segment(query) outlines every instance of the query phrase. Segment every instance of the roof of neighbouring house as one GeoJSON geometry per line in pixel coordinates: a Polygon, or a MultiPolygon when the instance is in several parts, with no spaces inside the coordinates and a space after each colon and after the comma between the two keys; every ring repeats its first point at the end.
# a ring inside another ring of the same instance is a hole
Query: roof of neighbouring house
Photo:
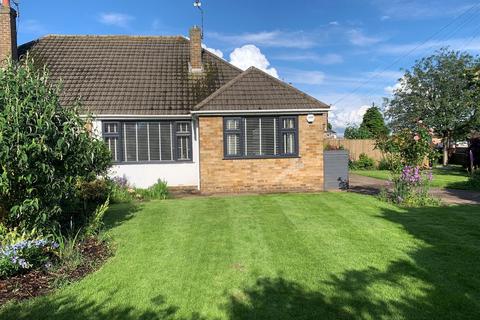
{"type": "Polygon", "coordinates": [[[37,65],[46,65],[53,83],[59,82],[63,85],[60,95],[62,105],[70,105],[79,100],[85,110],[97,115],[188,115],[191,111],[230,110],[308,109],[327,108],[329,106],[254,67],[243,72],[236,67],[206,50],[201,51],[204,68],[203,76],[193,75],[189,71],[190,49],[190,41],[182,36],[78,36],[50,35],[25,44],[19,47],[20,56],[28,52],[37,65]]]}
{"type": "Polygon", "coordinates": [[[296,109],[324,109],[330,107],[323,103],[290,85],[254,67],[251,67],[230,81],[194,107],[196,111],[214,111],[241,110],[269,110],[273,109],[277,110],[296,109]]]}

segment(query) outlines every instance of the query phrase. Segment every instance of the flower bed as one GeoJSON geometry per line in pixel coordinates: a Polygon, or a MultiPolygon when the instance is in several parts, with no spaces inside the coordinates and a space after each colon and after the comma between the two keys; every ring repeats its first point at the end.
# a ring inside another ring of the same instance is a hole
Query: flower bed
{"type": "Polygon", "coordinates": [[[26,271],[15,276],[4,279],[0,279],[0,305],[12,300],[23,300],[46,294],[54,289],[59,285],[81,279],[87,274],[92,272],[101,266],[102,263],[111,255],[111,251],[107,244],[94,238],[89,238],[78,245],[78,249],[82,256],[82,263],[74,269],[65,268],[61,266],[57,269],[52,267],[32,270],[33,269],[24,269],[26,271]],[[58,282],[60,278],[63,282],[58,282]]]}

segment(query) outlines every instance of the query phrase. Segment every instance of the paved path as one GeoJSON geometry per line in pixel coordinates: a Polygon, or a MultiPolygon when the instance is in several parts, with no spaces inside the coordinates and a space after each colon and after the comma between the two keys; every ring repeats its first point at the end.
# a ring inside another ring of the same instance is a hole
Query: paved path
{"type": "MultiPolygon", "coordinates": [[[[433,188],[429,191],[431,195],[441,199],[445,204],[480,204],[480,192],[463,190],[433,188]]],[[[378,194],[381,189],[387,186],[387,181],[369,177],[362,176],[354,174],[350,174],[349,179],[350,188],[349,191],[358,193],[374,195],[378,194]]]]}

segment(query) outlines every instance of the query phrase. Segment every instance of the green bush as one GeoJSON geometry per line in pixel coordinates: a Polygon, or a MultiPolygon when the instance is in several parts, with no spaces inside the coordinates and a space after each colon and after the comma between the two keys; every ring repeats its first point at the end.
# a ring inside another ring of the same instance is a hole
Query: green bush
{"type": "MultiPolygon", "coordinates": [[[[26,240],[23,240],[5,245],[0,246],[0,278],[6,278],[22,272],[41,267],[47,267],[54,258],[55,254],[54,253],[58,246],[56,242],[45,239],[30,239],[26,240]]],[[[11,233],[15,235],[16,231],[9,231],[11,233]]]]}
{"type": "Polygon", "coordinates": [[[353,170],[371,170],[375,168],[375,160],[364,153],[361,153],[358,160],[354,161],[350,160],[349,163],[349,168],[353,170]]]}
{"type": "Polygon", "coordinates": [[[382,158],[378,163],[377,168],[380,170],[390,170],[391,172],[392,168],[393,170],[391,162],[386,158],[382,158]]]}
{"type": "Polygon", "coordinates": [[[51,228],[59,221],[68,202],[75,198],[77,180],[89,181],[94,180],[96,176],[105,174],[111,163],[111,155],[102,140],[94,139],[86,129],[86,121],[79,116],[79,106],[61,106],[59,100],[60,89],[49,82],[46,70],[35,69],[33,62],[27,58],[25,61],[17,64],[12,62],[5,68],[0,69],[0,202],[4,223],[10,227],[18,227],[25,230],[51,228]]]}
{"type": "Polygon", "coordinates": [[[473,171],[469,179],[468,183],[472,189],[476,190],[480,190],[480,169],[476,169],[478,170],[473,171]]]}
{"type": "Polygon", "coordinates": [[[159,179],[155,184],[150,187],[146,189],[137,189],[135,190],[138,194],[142,196],[143,199],[148,200],[162,200],[166,199],[169,195],[168,187],[167,182],[159,179]]]}
{"type": "Polygon", "coordinates": [[[98,234],[103,227],[104,225],[103,220],[104,214],[108,211],[109,207],[109,200],[107,197],[107,200],[102,205],[98,206],[89,220],[87,226],[85,230],[85,234],[88,236],[93,236],[98,234]]]}

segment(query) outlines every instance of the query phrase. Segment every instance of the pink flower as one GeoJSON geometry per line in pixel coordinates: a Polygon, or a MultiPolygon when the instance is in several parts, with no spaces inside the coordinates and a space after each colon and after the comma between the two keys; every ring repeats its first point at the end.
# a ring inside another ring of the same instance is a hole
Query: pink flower
{"type": "Polygon", "coordinates": [[[415,141],[419,141],[420,137],[417,135],[415,135],[414,138],[415,141]]]}

